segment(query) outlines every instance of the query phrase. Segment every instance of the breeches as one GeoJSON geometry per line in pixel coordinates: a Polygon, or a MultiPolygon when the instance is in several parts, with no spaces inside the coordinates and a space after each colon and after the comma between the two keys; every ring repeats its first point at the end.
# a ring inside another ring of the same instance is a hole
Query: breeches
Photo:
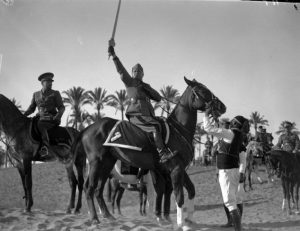
{"type": "Polygon", "coordinates": [[[58,125],[56,124],[58,123],[52,122],[39,120],[37,124],[38,126],[38,128],[41,134],[41,137],[44,143],[45,141],[47,145],[48,143],[49,145],[49,139],[47,131],[48,130],[58,125]]]}
{"type": "Polygon", "coordinates": [[[131,116],[129,119],[129,121],[137,126],[141,129],[146,132],[151,133],[159,132],[160,130],[160,124],[154,117],[148,116],[131,116]]]}
{"type": "Polygon", "coordinates": [[[238,168],[235,168],[231,169],[220,169],[219,172],[219,182],[222,194],[223,200],[223,202],[227,208],[231,211],[237,208],[238,198],[239,196],[239,201],[242,197],[242,193],[241,192],[238,196],[239,178],[239,170],[238,168]]]}

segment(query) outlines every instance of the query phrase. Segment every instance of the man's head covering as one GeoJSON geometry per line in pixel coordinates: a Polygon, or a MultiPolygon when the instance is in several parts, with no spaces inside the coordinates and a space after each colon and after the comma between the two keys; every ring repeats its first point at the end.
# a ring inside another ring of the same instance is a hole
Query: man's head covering
{"type": "Polygon", "coordinates": [[[137,70],[143,72],[143,67],[138,63],[132,67],[132,71],[137,70]]]}
{"type": "Polygon", "coordinates": [[[245,118],[245,117],[238,115],[239,116],[235,116],[231,121],[231,128],[234,128],[241,129],[245,126],[248,126],[248,130],[249,128],[249,123],[248,119],[245,118]]]}
{"type": "Polygon", "coordinates": [[[46,72],[48,73],[45,73],[39,76],[38,79],[38,80],[42,82],[45,81],[49,81],[53,82],[54,80],[53,81],[54,74],[50,72],[46,72]]]}
{"type": "Polygon", "coordinates": [[[292,127],[292,123],[288,121],[285,121],[283,125],[284,128],[291,128],[292,127]]]}

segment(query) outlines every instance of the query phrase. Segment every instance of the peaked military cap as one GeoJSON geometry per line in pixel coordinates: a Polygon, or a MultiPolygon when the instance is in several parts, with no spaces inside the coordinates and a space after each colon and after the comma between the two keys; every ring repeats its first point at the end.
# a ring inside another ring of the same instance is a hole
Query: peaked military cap
{"type": "Polygon", "coordinates": [[[43,81],[45,80],[52,81],[53,83],[54,79],[53,81],[54,74],[50,72],[47,72],[43,74],[38,77],[38,80],[42,82],[43,81]]]}
{"type": "Polygon", "coordinates": [[[144,72],[143,71],[143,67],[138,63],[132,67],[132,71],[137,70],[144,72]]]}

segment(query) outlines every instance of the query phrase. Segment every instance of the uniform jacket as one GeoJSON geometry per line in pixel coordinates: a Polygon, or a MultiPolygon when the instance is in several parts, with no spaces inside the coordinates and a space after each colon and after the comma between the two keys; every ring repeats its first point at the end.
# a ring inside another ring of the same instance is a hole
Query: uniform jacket
{"type": "Polygon", "coordinates": [[[298,135],[293,133],[288,133],[290,134],[283,134],[279,137],[278,142],[276,146],[283,149],[284,151],[291,152],[295,150],[298,150],[299,148],[300,143],[298,135]]]}
{"type": "Polygon", "coordinates": [[[52,118],[58,114],[58,115],[60,119],[65,109],[65,106],[63,105],[62,98],[59,92],[51,89],[49,91],[45,92],[41,90],[34,93],[29,107],[24,114],[26,116],[31,114],[35,111],[36,107],[38,108],[40,119],[47,118],[52,118]]]}
{"type": "Polygon", "coordinates": [[[155,115],[153,107],[151,104],[150,99],[154,100],[158,102],[161,100],[160,94],[149,85],[138,79],[131,77],[122,64],[118,57],[113,58],[117,70],[121,77],[121,79],[125,85],[129,101],[129,104],[126,111],[126,117],[135,116],[150,116],[154,117],[155,115]]]}

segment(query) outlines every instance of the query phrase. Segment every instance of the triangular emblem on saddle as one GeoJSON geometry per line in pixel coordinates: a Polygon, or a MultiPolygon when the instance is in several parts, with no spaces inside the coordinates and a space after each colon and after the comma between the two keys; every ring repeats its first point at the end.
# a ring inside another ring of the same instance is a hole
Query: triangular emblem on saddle
{"type": "MultiPolygon", "coordinates": [[[[67,148],[70,148],[72,143],[72,139],[73,139],[70,133],[67,128],[58,126],[57,126],[48,130],[49,141],[51,146],[63,146],[67,148]]],[[[37,121],[38,123],[38,118],[34,117],[31,121],[29,134],[31,138],[35,143],[40,143],[40,145],[42,141],[40,132],[38,128],[37,121]]]]}
{"type": "MultiPolygon", "coordinates": [[[[118,121],[110,132],[103,146],[110,146],[139,151],[156,152],[156,148],[153,142],[152,134],[146,132],[141,129],[132,123],[128,121],[118,121]]],[[[165,120],[162,120],[161,123],[164,124],[162,131],[165,142],[167,144],[169,137],[169,126],[165,120]]]]}

